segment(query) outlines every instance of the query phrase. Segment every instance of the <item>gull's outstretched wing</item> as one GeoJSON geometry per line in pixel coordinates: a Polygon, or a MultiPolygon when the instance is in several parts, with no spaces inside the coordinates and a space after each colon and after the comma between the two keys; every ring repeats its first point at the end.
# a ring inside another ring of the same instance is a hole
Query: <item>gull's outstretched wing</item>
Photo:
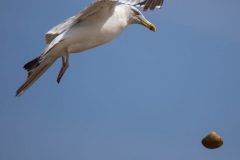
{"type": "Polygon", "coordinates": [[[144,11],[150,9],[150,10],[154,10],[156,8],[160,8],[163,4],[164,0],[118,0],[122,3],[136,6],[137,7],[143,7],[143,9],[144,11]]]}
{"type": "Polygon", "coordinates": [[[48,31],[45,35],[45,39],[47,44],[51,43],[53,39],[54,39],[60,34],[72,27],[73,25],[82,21],[100,11],[104,9],[114,8],[118,1],[116,0],[97,0],[84,9],[77,15],[71,17],[67,19],[63,22],[54,27],[48,31]]]}

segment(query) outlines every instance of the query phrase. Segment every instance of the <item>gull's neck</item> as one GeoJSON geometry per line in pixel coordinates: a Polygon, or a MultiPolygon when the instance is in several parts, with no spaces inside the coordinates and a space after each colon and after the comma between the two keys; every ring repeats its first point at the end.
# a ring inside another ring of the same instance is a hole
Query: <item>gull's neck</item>
{"type": "Polygon", "coordinates": [[[129,23],[130,25],[130,15],[131,7],[128,5],[124,4],[120,4],[116,6],[115,9],[114,15],[117,19],[123,21],[121,22],[127,26],[129,23]]]}

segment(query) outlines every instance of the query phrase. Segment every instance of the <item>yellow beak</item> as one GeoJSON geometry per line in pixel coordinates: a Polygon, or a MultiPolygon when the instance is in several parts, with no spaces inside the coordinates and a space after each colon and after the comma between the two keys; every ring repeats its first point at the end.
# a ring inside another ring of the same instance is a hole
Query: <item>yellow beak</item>
{"type": "Polygon", "coordinates": [[[150,29],[150,30],[155,32],[157,29],[155,26],[156,25],[154,25],[143,17],[140,18],[141,24],[142,24],[146,27],[150,29]]]}
{"type": "Polygon", "coordinates": [[[147,21],[142,22],[143,25],[150,29],[150,30],[155,32],[157,28],[155,27],[156,26],[151,23],[152,22],[147,21]]]}

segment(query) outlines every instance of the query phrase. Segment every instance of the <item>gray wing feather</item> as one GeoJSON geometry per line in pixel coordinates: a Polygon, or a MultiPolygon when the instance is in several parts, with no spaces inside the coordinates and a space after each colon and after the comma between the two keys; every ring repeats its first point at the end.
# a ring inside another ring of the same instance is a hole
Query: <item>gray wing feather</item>
{"type": "Polygon", "coordinates": [[[45,35],[45,39],[47,44],[51,43],[56,37],[70,28],[77,23],[78,23],[88,18],[95,13],[99,11],[104,7],[114,7],[117,3],[119,1],[115,0],[97,0],[84,9],[77,15],[71,17],[67,19],[63,22],[54,27],[48,31],[45,35]]]}
{"type": "Polygon", "coordinates": [[[64,32],[65,30],[69,28],[77,18],[77,16],[73,16],[67,19],[63,22],[54,27],[48,31],[45,35],[45,40],[47,44],[50,44],[53,40],[54,39],[60,34],[64,32]]]}
{"type": "Polygon", "coordinates": [[[148,9],[152,10],[156,8],[160,8],[163,4],[164,0],[118,0],[122,3],[132,5],[137,7],[141,6],[139,7],[143,7],[144,11],[148,10],[148,9]]]}

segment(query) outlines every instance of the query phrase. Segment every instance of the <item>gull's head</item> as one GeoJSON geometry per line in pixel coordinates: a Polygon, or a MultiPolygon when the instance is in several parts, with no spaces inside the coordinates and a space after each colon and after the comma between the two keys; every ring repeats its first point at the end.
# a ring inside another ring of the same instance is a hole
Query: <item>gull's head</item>
{"type": "Polygon", "coordinates": [[[156,30],[156,29],[155,25],[154,25],[146,19],[142,13],[135,7],[131,6],[131,7],[129,18],[130,23],[135,24],[140,24],[155,32],[156,30]]]}

